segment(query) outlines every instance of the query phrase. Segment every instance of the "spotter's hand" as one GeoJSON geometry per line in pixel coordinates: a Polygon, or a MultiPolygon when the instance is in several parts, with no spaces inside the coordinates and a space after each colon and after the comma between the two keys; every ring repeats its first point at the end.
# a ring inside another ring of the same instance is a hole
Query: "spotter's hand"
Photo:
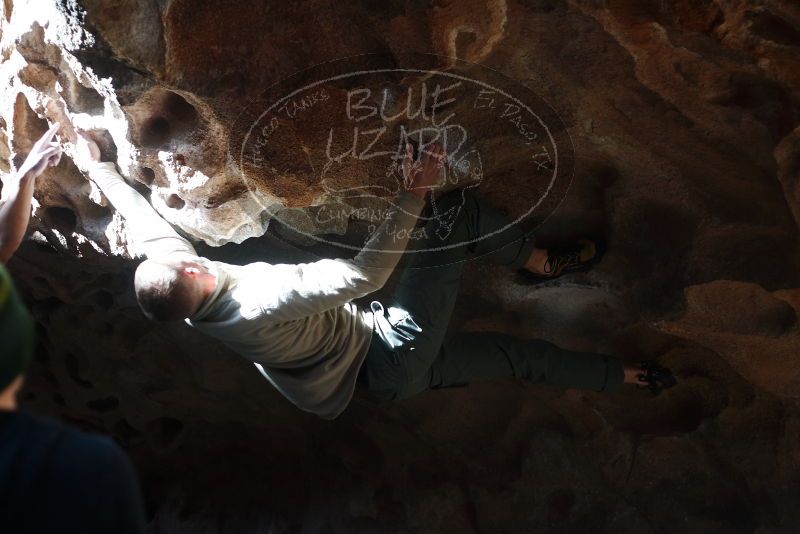
{"type": "Polygon", "coordinates": [[[27,157],[19,169],[19,176],[29,175],[34,178],[38,176],[48,167],[59,165],[61,154],[61,149],[58,141],[53,139],[61,123],[55,122],[50,128],[33,146],[27,157]]]}

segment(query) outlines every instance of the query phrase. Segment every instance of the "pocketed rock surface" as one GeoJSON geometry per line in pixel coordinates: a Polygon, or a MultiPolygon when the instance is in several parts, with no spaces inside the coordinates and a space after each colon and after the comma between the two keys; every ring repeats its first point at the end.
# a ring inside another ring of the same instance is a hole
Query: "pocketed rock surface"
{"type": "MultiPolygon", "coordinates": [[[[22,398],[25,407],[114,437],[129,451],[141,476],[151,532],[796,532],[800,526],[800,262],[798,235],[800,216],[800,5],[790,0],[692,0],[662,1],[531,0],[282,2],[171,0],[5,0],[1,20],[0,166],[5,191],[32,144],[55,119],[61,122],[60,140],[74,139],[74,127],[108,130],[99,140],[103,151],[159,212],[209,257],[229,262],[313,260],[305,240],[286,230],[288,221],[310,233],[346,232],[347,221],[315,226],[307,211],[330,200],[298,170],[261,182],[255,192],[243,182],[239,156],[242,111],[270,86],[316,64],[372,52],[397,58],[411,50],[436,55],[439,69],[455,68],[454,58],[493,69],[541,97],[561,118],[574,152],[571,186],[560,204],[536,232],[544,245],[587,235],[606,239],[608,251],[596,269],[534,286],[507,268],[469,261],[452,329],[501,331],[549,340],[570,349],[615,354],[630,363],[657,360],[675,370],[681,384],[655,398],[633,388],[608,395],[502,380],[437,391],[392,404],[377,404],[360,396],[332,423],[291,407],[247,362],[184,325],[148,323],[136,306],[126,223],[66,156],[38,179],[30,237],[9,265],[38,323],[38,350],[22,398]]],[[[532,201],[517,153],[485,123],[483,146],[501,174],[479,188],[497,208],[513,214],[532,201]]],[[[334,184],[345,187],[353,177],[344,171],[331,175],[334,184]]],[[[303,144],[303,128],[288,142],[303,144]]],[[[273,153],[288,152],[278,139],[273,153]]]]}

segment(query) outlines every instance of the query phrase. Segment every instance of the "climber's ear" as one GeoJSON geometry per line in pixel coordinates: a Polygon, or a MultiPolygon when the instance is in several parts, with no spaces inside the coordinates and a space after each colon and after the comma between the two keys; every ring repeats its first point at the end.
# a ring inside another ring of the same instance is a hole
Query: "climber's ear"
{"type": "Polygon", "coordinates": [[[191,277],[195,277],[200,276],[209,272],[203,267],[198,264],[194,263],[184,263],[183,268],[183,272],[187,275],[191,277]]]}
{"type": "Polygon", "coordinates": [[[195,266],[187,266],[183,269],[185,274],[187,274],[191,276],[196,276],[200,274],[201,272],[199,268],[195,266]]]}
{"type": "Polygon", "coordinates": [[[214,276],[206,267],[200,263],[189,261],[181,262],[180,268],[183,274],[188,277],[196,280],[201,279],[214,276]]]}

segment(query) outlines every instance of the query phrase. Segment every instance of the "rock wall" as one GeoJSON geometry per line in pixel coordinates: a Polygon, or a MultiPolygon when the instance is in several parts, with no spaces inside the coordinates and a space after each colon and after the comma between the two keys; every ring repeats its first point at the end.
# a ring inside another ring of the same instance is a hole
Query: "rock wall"
{"type": "MultiPolygon", "coordinates": [[[[678,372],[680,386],[655,399],[632,390],[609,396],[502,381],[425,394],[393,405],[375,405],[359,397],[341,418],[328,423],[297,411],[268,386],[248,363],[182,325],[149,324],[136,307],[131,280],[135,263],[123,220],[66,157],[38,180],[31,238],[10,265],[39,324],[39,350],[22,400],[30,408],[114,436],[129,450],[142,477],[152,532],[245,532],[471,532],[621,532],[795,532],[800,524],[800,362],[798,222],[800,218],[800,6],[789,0],[482,0],[302,2],[278,3],[181,0],[6,0],[2,5],[0,145],[4,187],[48,121],[62,121],[61,140],[73,139],[75,126],[108,130],[102,148],[163,216],[196,242],[204,255],[227,261],[298,261],[313,255],[290,244],[270,216],[325,200],[292,174],[245,186],[239,158],[242,116],[267,87],[313,65],[369,52],[397,57],[411,50],[436,54],[439,69],[456,68],[456,58],[495,69],[541,96],[559,116],[574,147],[573,179],[562,203],[537,231],[544,244],[585,234],[606,236],[609,252],[596,270],[533,287],[514,272],[478,262],[469,264],[453,328],[494,329],[553,341],[569,348],[618,354],[629,362],[658,359],[678,372]]],[[[482,187],[493,202],[512,213],[530,193],[499,137],[486,142],[508,173],[482,187]]]]}

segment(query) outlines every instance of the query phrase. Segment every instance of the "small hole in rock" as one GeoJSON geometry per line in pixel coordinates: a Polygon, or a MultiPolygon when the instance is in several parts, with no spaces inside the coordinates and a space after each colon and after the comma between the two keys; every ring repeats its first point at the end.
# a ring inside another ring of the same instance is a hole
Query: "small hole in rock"
{"type": "Polygon", "coordinates": [[[195,108],[180,95],[176,93],[168,92],[164,102],[165,111],[178,122],[187,123],[193,123],[197,118],[197,112],[195,108]]]}
{"type": "Polygon", "coordinates": [[[171,194],[164,200],[167,206],[173,209],[182,209],[185,205],[185,201],[176,194],[171,194]]]}
{"type": "Polygon", "coordinates": [[[155,174],[152,168],[146,167],[140,167],[140,181],[148,186],[152,185],[152,184],[155,179],[155,174]]]}
{"type": "Polygon", "coordinates": [[[169,122],[163,117],[154,117],[145,121],[141,134],[141,142],[143,146],[150,148],[158,148],[163,146],[169,141],[171,134],[171,127],[169,122]]]}
{"type": "Polygon", "coordinates": [[[44,220],[47,225],[65,235],[70,235],[75,231],[77,224],[77,218],[75,214],[71,209],[64,207],[50,207],[45,210],[44,216],[44,220]]]}
{"type": "Polygon", "coordinates": [[[455,42],[455,49],[457,53],[457,57],[467,57],[469,52],[474,46],[477,40],[477,35],[473,30],[469,29],[460,31],[457,36],[455,42]]]}

